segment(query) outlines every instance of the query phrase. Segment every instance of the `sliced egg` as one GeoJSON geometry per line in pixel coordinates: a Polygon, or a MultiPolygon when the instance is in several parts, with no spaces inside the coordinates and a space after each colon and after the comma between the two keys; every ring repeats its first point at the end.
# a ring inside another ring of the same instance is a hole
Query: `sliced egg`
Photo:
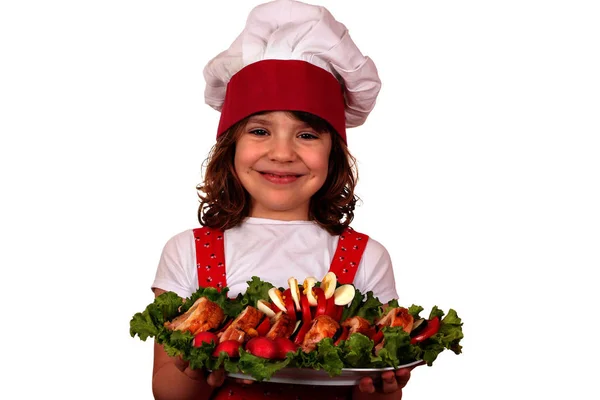
{"type": "Polygon", "coordinates": [[[295,325],[294,331],[293,331],[292,335],[296,332],[302,321],[300,320],[298,320],[295,325]]]}
{"type": "Polygon", "coordinates": [[[307,277],[309,278],[306,278],[303,284],[304,289],[303,293],[307,296],[308,301],[311,306],[316,306],[317,304],[317,300],[314,294],[313,288],[317,282],[316,278],[312,277],[307,277]]]}
{"type": "Polygon", "coordinates": [[[298,281],[294,278],[292,277],[288,279],[288,283],[290,288],[291,295],[294,301],[297,310],[301,310],[300,301],[300,292],[298,286],[298,281]]]}
{"type": "Polygon", "coordinates": [[[282,311],[287,312],[286,308],[284,303],[283,296],[280,290],[274,287],[270,289],[269,288],[268,294],[273,304],[282,311]]]}
{"type": "Polygon", "coordinates": [[[337,281],[336,275],[332,272],[328,272],[324,277],[321,282],[321,286],[319,286],[323,289],[325,296],[325,298],[328,299],[333,296],[336,289],[337,281]]]}
{"type": "Polygon", "coordinates": [[[355,295],[355,289],[353,285],[347,284],[341,286],[335,290],[334,295],[334,304],[340,306],[344,306],[350,303],[353,299],[355,295]]]}
{"type": "Polygon", "coordinates": [[[264,300],[258,300],[257,303],[257,309],[265,314],[268,318],[272,318],[276,315],[274,311],[270,308],[264,300]]]}

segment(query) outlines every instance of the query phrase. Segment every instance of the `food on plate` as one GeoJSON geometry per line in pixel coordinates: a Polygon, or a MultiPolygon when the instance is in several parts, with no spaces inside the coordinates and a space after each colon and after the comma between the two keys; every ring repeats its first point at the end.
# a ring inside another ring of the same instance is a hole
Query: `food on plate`
{"type": "Polygon", "coordinates": [[[251,306],[247,306],[237,318],[236,317],[226,330],[220,334],[220,342],[228,340],[235,340],[241,343],[247,341],[245,337],[256,337],[258,334],[255,328],[259,325],[264,314],[262,312],[251,306]]]}
{"type": "Polygon", "coordinates": [[[201,332],[197,334],[194,336],[193,345],[195,347],[201,347],[203,343],[215,343],[215,344],[219,343],[219,339],[217,335],[215,333],[206,331],[205,332],[201,332]]]}
{"type": "Polygon", "coordinates": [[[224,316],[223,310],[215,303],[202,296],[196,301],[188,311],[176,318],[170,322],[165,322],[165,327],[172,330],[188,331],[193,334],[206,331],[217,328],[223,320],[224,316]]]}
{"type": "Polygon", "coordinates": [[[288,313],[279,312],[276,316],[272,318],[272,325],[269,331],[264,336],[272,340],[279,338],[289,338],[292,334],[295,328],[296,324],[295,317],[293,320],[288,313]]]}
{"type": "Polygon", "coordinates": [[[318,315],[310,324],[308,330],[305,335],[301,347],[303,351],[308,353],[316,348],[317,344],[326,338],[333,338],[340,327],[339,323],[332,318],[326,315],[318,315]]]}
{"type": "Polygon", "coordinates": [[[434,305],[428,317],[422,317],[423,306],[401,307],[395,299],[384,305],[370,292],[362,293],[351,284],[340,284],[334,274],[328,273],[320,283],[313,277],[306,278],[301,285],[293,277],[288,280],[288,289],[280,288],[253,276],[245,293],[233,298],[227,297],[228,288],[200,288],[191,297],[184,300],[171,291],[161,294],[141,313],[136,313],[130,323],[130,335],[145,340],[152,336],[170,356],[179,356],[190,363],[190,368],[222,368],[231,373],[244,373],[258,380],[266,380],[283,367],[324,369],[332,376],[341,374],[343,368],[372,368],[395,367],[421,360],[431,366],[441,351],[448,349],[457,354],[461,354],[462,322],[455,311],[451,309],[446,313],[434,305]]]}
{"type": "Polygon", "coordinates": [[[353,285],[346,284],[341,286],[335,290],[334,295],[335,300],[335,304],[339,306],[344,306],[352,302],[355,295],[355,290],[353,285]]]}
{"type": "Polygon", "coordinates": [[[220,357],[221,352],[225,352],[230,358],[239,358],[239,350],[241,346],[239,342],[235,340],[227,340],[222,342],[217,345],[212,353],[212,357],[220,357]]]}

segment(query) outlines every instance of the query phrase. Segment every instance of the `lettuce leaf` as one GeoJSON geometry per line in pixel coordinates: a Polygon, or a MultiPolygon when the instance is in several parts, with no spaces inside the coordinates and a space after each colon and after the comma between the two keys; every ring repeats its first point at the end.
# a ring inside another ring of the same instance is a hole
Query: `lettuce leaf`
{"type": "Polygon", "coordinates": [[[258,300],[268,300],[269,298],[268,291],[274,287],[271,283],[263,281],[259,278],[255,276],[252,276],[251,280],[247,281],[248,285],[248,289],[246,291],[239,299],[241,305],[244,309],[248,305],[255,307],[258,300]]]}
{"type": "Polygon", "coordinates": [[[374,342],[363,334],[358,333],[354,333],[349,336],[347,340],[339,344],[343,352],[343,359],[346,364],[356,368],[364,365],[368,365],[371,361],[370,357],[374,346],[374,342]]]}
{"type": "Polygon", "coordinates": [[[290,361],[289,357],[280,361],[275,361],[257,357],[242,349],[240,349],[240,358],[237,367],[244,373],[250,375],[258,381],[261,381],[270,379],[274,373],[288,365],[290,361]]]}
{"type": "MultiPolygon", "coordinates": [[[[216,345],[204,343],[201,347],[193,347],[193,336],[190,332],[172,331],[164,327],[164,323],[187,311],[196,300],[203,296],[220,305],[228,316],[233,317],[239,315],[247,305],[255,306],[258,299],[269,300],[268,291],[273,285],[254,276],[248,282],[248,290],[234,299],[227,298],[228,288],[223,288],[220,292],[213,288],[200,288],[187,299],[183,299],[172,292],[166,292],[157,297],[143,312],[134,314],[130,322],[130,336],[137,336],[144,341],[149,337],[155,338],[156,342],[162,345],[169,356],[179,356],[190,363],[190,367],[194,369],[205,368],[211,370],[222,368],[229,372],[241,371],[261,381],[270,379],[274,373],[285,367],[324,369],[331,377],[341,374],[343,368],[375,368],[391,366],[395,367],[418,360],[423,360],[431,366],[441,352],[448,349],[459,355],[463,351],[460,342],[463,337],[462,322],[455,310],[450,309],[447,314],[436,306],[431,309],[429,318],[440,317],[440,327],[437,333],[424,341],[414,345],[410,343],[410,335],[399,327],[383,327],[384,340],[375,355],[374,342],[365,335],[355,333],[335,347],[332,338],[327,338],[318,343],[314,351],[306,353],[299,349],[294,353],[288,353],[285,360],[269,360],[257,357],[241,349],[239,359],[231,359],[224,351],[217,357],[212,356],[216,345]]],[[[370,292],[363,294],[355,288],[355,296],[352,302],[343,309],[342,320],[355,316],[363,317],[372,323],[383,314],[383,304],[370,292]]],[[[417,320],[424,308],[413,304],[409,309],[409,313],[417,320]]],[[[391,300],[386,307],[398,307],[398,300],[391,300]]]]}
{"type": "Polygon", "coordinates": [[[172,319],[183,312],[179,311],[183,304],[183,300],[175,292],[166,292],[155,298],[153,302],[147,306],[143,312],[134,315],[130,322],[130,335],[134,338],[137,334],[143,342],[149,337],[156,337],[161,331],[165,322],[172,319]]]}
{"type": "Polygon", "coordinates": [[[342,317],[342,321],[355,316],[359,316],[366,319],[371,323],[382,315],[383,305],[378,298],[374,296],[372,291],[366,292],[366,297],[357,289],[355,289],[355,295],[350,305],[343,309],[342,317]]]}

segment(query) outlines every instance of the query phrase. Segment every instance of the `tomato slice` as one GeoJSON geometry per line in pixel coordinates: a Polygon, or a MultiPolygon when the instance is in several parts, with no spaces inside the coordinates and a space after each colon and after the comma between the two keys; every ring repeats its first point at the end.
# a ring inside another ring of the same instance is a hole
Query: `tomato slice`
{"type": "Polygon", "coordinates": [[[291,290],[288,288],[283,292],[284,302],[285,308],[286,306],[287,313],[293,321],[295,324],[296,320],[296,311],[294,302],[291,294],[291,290]]]}
{"type": "Polygon", "coordinates": [[[302,319],[303,323],[309,323],[313,319],[312,318],[309,301],[307,296],[303,294],[301,294],[301,300],[300,298],[301,305],[302,319]]]}
{"type": "Polygon", "coordinates": [[[439,317],[435,317],[427,322],[427,327],[417,335],[411,339],[411,344],[416,344],[423,341],[428,338],[432,336],[438,332],[440,326],[440,322],[439,317]]]}
{"type": "Polygon", "coordinates": [[[271,302],[267,302],[268,307],[276,314],[281,311],[276,305],[271,302]]]}
{"type": "Polygon", "coordinates": [[[372,341],[373,339],[374,345],[380,344],[379,343],[383,340],[384,336],[383,331],[381,330],[380,330],[374,334],[371,339],[372,341]]]}
{"type": "Polygon", "coordinates": [[[300,346],[303,342],[304,338],[306,334],[309,330],[311,326],[312,325],[310,321],[306,322],[303,322],[302,325],[295,338],[294,341],[295,344],[300,346]]]}
{"type": "Polygon", "coordinates": [[[336,315],[334,319],[339,322],[343,322],[341,320],[342,318],[344,307],[340,306],[335,306],[337,307],[337,311],[336,315]]]}
{"type": "Polygon", "coordinates": [[[325,314],[329,316],[338,322],[341,322],[337,318],[338,312],[338,308],[342,308],[339,306],[335,305],[335,299],[333,296],[328,299],[327,300],[326,305],[326,309],[325,314]]]}
{"type": "Polygon", "coordinates": [[[260,323],[256,329],[256,332],[257,330],[259,336],[264,336],[267,334],[271,327],[270,320],[268,317],[265,317],[263,321],[260,323]]]}
{"type": "Polygon", "coordinates": [[[343,329],[342,333],[339,338],[338,338],[334,344],[334,345],[338,346],[339,344],[342,340],[346,340],[348,337],[349,332],[349,328],[348,327],[344,327],[341,329],[343,329]]]}
{"type": "Polygon", "coordinates": [[[322,288],[313,288],[314,293],[317,298],[317,307],[315,313],[315,317],[322,315],[326,313],[327,305],[327,299],[325,298],[325,294],[322,288]]]}

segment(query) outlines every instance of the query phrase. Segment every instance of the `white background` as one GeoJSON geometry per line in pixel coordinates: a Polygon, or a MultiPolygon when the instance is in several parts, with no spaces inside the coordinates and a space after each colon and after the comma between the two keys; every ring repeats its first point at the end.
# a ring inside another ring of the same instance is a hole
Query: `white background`
{"type": "MultiPolygon", "coordinates": [[[[597,399],[598,297],[592,272],[600,266],[600,73],[600,12],[595,1],[321,1],[348,29],[361,50],[376,62],[383,84],[378,104],[364,126],[349,131],[349,146],[361,164],[357,193],[362,199],[353,226],[382,242],[392,254],[401,303],[455,308],[464,321],[464,354],[442,353],[432,368],[419,367],[404,392],[404,399],[565,399],[597,399]]],[[[67,399],[151,399],[152,345],[129,336],[129,318],[152,301],[151,285],[162,246],[173,234],[197,225],[195,185],[201,181],[201,164],[213,142],[219,114],[204,104],[202,69],[209,59],[228,47],[242,29],[254,1],[22,1],[4,1],[0,7],[0,201],[3,371],[0,397],[29,399],[47,395],[67,399]]]]}

